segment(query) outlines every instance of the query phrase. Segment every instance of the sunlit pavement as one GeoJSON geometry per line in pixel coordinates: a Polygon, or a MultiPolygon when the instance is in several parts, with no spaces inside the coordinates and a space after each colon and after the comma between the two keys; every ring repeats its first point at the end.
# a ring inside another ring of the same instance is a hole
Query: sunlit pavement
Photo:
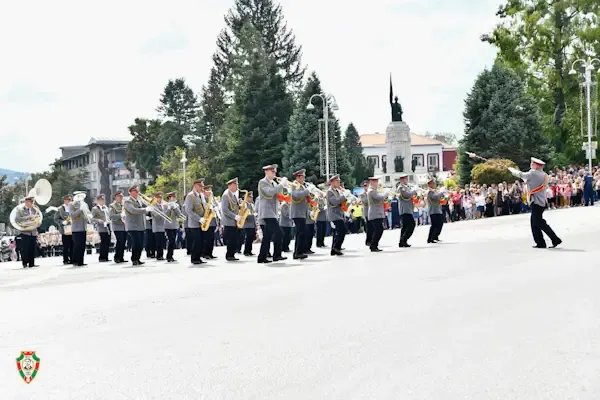
{"type": "Polygon", "coordinates": [[[433,246],[425,243],[427,227],[417,227],[410,249],[398,249],[398,230],[384,232],[381,254],[369,253],[362,234],[347,236],[345,257],[332,258],[327,248],[303,261],[291,260],[265,265],[240,255],[240,263],[225,263],[223,247],[214,252],[220,258],[194,269],[183,252],[176,253],[179,264],[152,261],[141,267],[96,263],[97,255],[85,257],[90,266],[77,268],[63,266],[60,258],[39,259],[40,268],[22,270],[19,263],[0,263],[0,399],[128,399],[343,399],[436,399],[598,399],[600,391],[600,207],[559,210],[546,213],[547,220],[565,242],[559,249],[533,250],[528,215],[446,224],[441,237],[445,242],[433,246]],[[17,371],[15,360],[22,350],[35,350],[41,360],[39,373],[31,384],[25,384],[17,371]]]}

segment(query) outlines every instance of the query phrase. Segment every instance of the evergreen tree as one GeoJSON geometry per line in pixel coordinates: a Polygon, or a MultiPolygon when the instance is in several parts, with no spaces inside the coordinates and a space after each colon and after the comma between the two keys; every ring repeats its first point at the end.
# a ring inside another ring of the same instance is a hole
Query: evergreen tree
{"type": "Polygon", "coordinates": [[[352,168],[352,175],[355,181],[355,184],[359,184],[364,180],[373,175],[374,170],[373,166],[369,164],[364,156],[359,134],[353,123],[350,123],[346,129],[343,141],[343,147],[346,152],[352,168]]]}
{"type": "Polygon", "coordinates": [[[159,157],[163,152],[166,146],[162,141],[162,124],[160,120],[148,120],[141,118],[136,118],[133,125],[129,126],[128,128],[133,138],[128,145],[127,160],[128,164],[134,163],[144,176],[149,173],[155,178],[159,171],[159,157]]]}
{"type": "Polygon", "coordinates": [[[527,168],[531,156],[547,159],[552,155],[547,139],[542,134],[541,122],[538,110],[533,98],[525,92],[523,83],[514,72],[497,64],[490,70],[486,70],[479,75],[465,102],[465,110],[464,114],[466,130],[460,146],[461,151],[459,161],[461,182],[465,183],[471,181],[471,169],[478,160],[468,158],[465,152],[473,152],[485,158],[503,158],[511,160],[522,169],[527,168]]]}
{"type": "Polygon", "coordinates": [[[171,151],[176,147],[183,147],[186,141],[191,139],[194,134],[198,124],[198,100],[192,89],[188,86],[183,78],[179,78],[174,80],[169,80],[162,93],[160,99],[160,103],[157,110],[161,118],[167,120],[162,127],[162,136],[161,141],[166,144],[165,151],[171,151]]]}

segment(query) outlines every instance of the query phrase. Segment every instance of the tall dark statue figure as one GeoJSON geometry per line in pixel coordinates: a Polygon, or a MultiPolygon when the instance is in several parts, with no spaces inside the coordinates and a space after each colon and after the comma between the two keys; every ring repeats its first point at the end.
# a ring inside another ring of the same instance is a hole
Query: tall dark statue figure
{"type": "Polygon", "coordinates": [[[403,121],[402,118],[403,111],[401,106],[398,102],[398,96],[394,97],[393,94],[392,82],[391,73],[390,76],[390,87],[389,100],[391,108],[392,120],[394,122],[399,121],[403,121]]]}

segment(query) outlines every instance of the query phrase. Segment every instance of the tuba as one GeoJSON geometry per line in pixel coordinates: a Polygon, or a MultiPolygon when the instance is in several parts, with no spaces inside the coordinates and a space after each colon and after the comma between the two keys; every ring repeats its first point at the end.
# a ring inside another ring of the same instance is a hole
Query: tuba
{"type": "Polygon", "coordinates": [[[52,187],[49,181],[45,179],[40,179],[28,193],[28,197],[34,197],[33,209],[35,209],[36,213],[31,219],[24,221],[17,221],[17,212],[21,213],[24,207],[22,204],[12,209],[9,219],[14,228],[22,232],[28,232],[36,230],[43,220],[43,216],[41,210],[34,204],[44,205],[48,203],[52,196],[52,187]]]}
{"type": "Polygon", "coordinates": [[[209,229],[211,221],[216,215],[216,214],[213,208],[214,195],[213,195],[212,191],[209,191],[210,195],[208,199],[207,203],[205,207],[204,219],[204,223],[202,224],[201,225],[201,230],[205,232],[209,229]]]}
{"type": "Polygon", "coordinates": [[[240,192],[245,192],[245,194],[239,209],[238,215],[242,218],[236,224],[238,229],[242,229],[248,216],[250,215],[250,210],[248,209],[248,205],[247,201],[249,193],[247,190],[240,190],[240,192]]]}

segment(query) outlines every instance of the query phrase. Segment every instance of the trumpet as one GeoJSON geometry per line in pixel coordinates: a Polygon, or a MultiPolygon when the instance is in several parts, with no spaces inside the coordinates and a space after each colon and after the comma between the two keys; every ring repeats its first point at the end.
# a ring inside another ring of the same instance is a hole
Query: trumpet
{"type": "Polygon", "coordinates": [[[140,201],[145,207],[150,209],[155,213],[165,220],[170,223],[172,222],[171,218],[169,217],[155,205],[159,202],[155,199],[151,199],[144,195],[140,193],[139,194],[138,198],[140,201]]]}
{"type": "MultiPolygon", "coordinates": [[[[288,181],[287,181],[286,185],[284,185],[285,188],[289,190],[293,189],[292,188],[292,183],[288,181]]],[[[282,177],[275,177],[274,180],[279,184],[281,184],[282,177]]]]}
{"type": "Polygon", "coordinates": [[[409,184],[411,183],[407,184],[400,184],[399,187],[402,187],[407,188],[411,191],[413,191],[417,193],[417,195],[423,195],[427,193],[429,189],[425,189],[415,184],[409,184]]]}

